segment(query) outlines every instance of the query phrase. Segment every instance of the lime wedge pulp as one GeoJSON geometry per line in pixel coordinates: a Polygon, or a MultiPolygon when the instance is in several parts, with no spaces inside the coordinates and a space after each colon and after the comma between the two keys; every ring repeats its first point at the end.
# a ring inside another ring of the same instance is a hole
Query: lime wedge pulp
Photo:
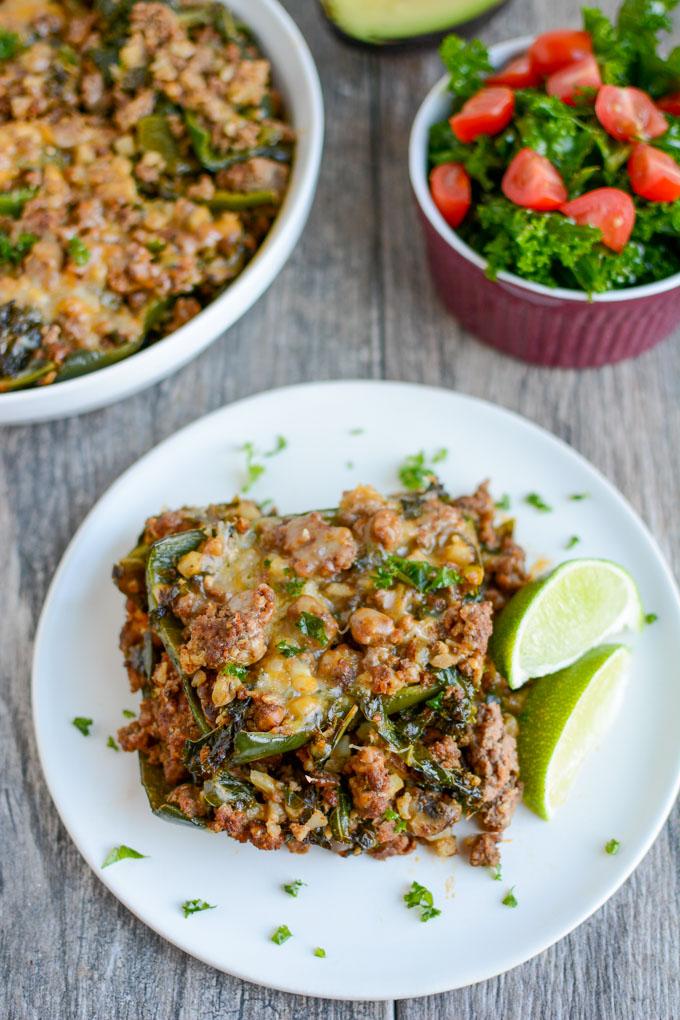
{"type": "Polygon", "coordinates": [[[551,676],[538,679],[528,692],[518,739],[521,777],[524,783],[524,801],[540,817],[549,820],[558,806],[564,802],[580,767],[587,755],[600,740],[616,713],[623,690],[631,653],[627,646],[609,644],[592,649],[574,664],[551,676]]]}
{"type": "Polygon", "coordinates": [[[500,613],[495,625],[489,648],[494,663],[513,689],[519,688],[529,679],[556,672],[576,661],[589,649],[626,629],[640,630],[643,620],[643,611],[638,590],[632,577],[624,568],[610,561],[601,559],[574,559],[561,564],[545,577],[530,583],[516,593],[500,613]]]}

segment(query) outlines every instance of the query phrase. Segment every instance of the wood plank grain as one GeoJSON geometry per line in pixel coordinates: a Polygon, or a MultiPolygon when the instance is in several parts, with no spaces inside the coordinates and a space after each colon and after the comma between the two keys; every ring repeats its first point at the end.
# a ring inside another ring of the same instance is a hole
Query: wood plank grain
{"type": "MultiPolygon", "coordinates": [[[[28,693],[32,636],[48,582],[72,533],[104,489],[141,454],[181,426],[221,404],[276,385],[313,379],[381,376],[440,384],[497,401],[552,429],[584,453],[618,485],[650,525],[677,572],[680,568],[680,529],[677,507],[680,490],[680,345],[678,337],[635,362],[596,372],[572,373],[533,369],[497,355],[461,332],[436,301],[426,269],[406,173],[405,155],[410,121],[424,93],[441,73],[432,48],[377,54],[341,44],[324,26],[315,0],[285,0],[312,46],[322,77],[327,113],[326,152],[316,203],[304,237],[282,274],[250,313],[200,358],[159,386],[108,409],[75,419],[31,428],[5,429],[0,435],[0,522],[5,566],[0,595],[1,702],[0,901],[4,923],[0,928],[0,1014],[15,1020],[227,1018],[374,1020],[393,1016],[393,1004],[332,1003],[273,992],[215,972],[168,945],[128,913],[90,874],[68,837],[47,795],[33,740],[28,693]]],[[[542,956],[500,978],[455,993],[395,1004],[401,1020],[497,1020],[648,1020],[680,1017],[677,916],[679,877],[680,813],[672,821],[629,882],[596,916],[542,956]]],[[[512,0],[482,32],[488,42],[578,19],[578,0],[512,0]]]]}

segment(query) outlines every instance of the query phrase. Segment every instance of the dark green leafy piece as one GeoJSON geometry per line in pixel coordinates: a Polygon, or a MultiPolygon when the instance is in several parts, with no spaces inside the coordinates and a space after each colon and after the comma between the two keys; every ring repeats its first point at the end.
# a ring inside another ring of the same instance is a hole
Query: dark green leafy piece
{"type": "Polygon", "coordinates": [[[196,817],[189,817],[183,813],[177,804],[168,800],[174,788],[168,784],[165,779],[162,766],[149,763],[148,759],[142,751],[138,754],[141,781],[151,809],[154,814],[166,820],[184,824],[189,824],[200,827],[204,827],[205,823],[203,819],[196,817]]]}
{"type": "Polygon", "coordinates": [[[37,311],[23,308],[11,301],[0,306],[0,392],[16,388],[24,383],[28,377],[51,370],[53,366],[43,360],[34,358],[42,342],[43,319],[37,311]]]}
{"type": "Polygon", "coordinates": [[[83,267],[89,262],[91,255],[90,251],[82,240],[78,236],[73,236],[68,243],[68,247],[69,255],[73,262],[79,267],[83,267]]]}
{"type": "Polygon", "coordinates": [[[277,643],[276,650],[286,658],[290,658],[302,653],[303,649],[301,647],[294,645],[290,642],[282,640],[277,643]]]}
{"type": "Polygon", "coordinates": [[[186,172],[189,168],[189,164],[183,161],[175,138],[170,129],[167,117],[161,114],[151,114],[140,119],[136,128],[138,146],[142,152],[156,152],[164,159],[166,172],[173,174],[186,172]]]}
{"type": "Polygon", "coordinates": [[[89,736],[91,727],[93,724],[93,720],[85,717],[76,717],[72,720],[72,724],[85,736],[89,736]]]}
{"type": "Polygon", "coordinates": [[[315,947],[313,954],[314,956],[320,958],[325,958],[327,954],[326,955],[326,950],[321,947],[315,947]]]}
{"type": "Polygon", "coordinates": [[[644,621],[646,625],[650,625],[658,620],[658,615],[653,612],[645,614],[644,621]]]}
{"type": "Polygon", "coordinates": [[[31,250],[38,239],[37,235],[25,232],[20,234],[16,241],[12,241],[8,235],[4,232],[0,231],[0,265],[4,264],[16,267],[22,262],[25,257],[31,250]]]}
{"type": "Polygon", "coordinates": [[[532,492],[525,497],[525,502],[540,512],[551,512],[552,508],[538,493],[532,492]]]}
{"type": "Polygon", "coordinates": [[[429,593],[458,584],[461,579],[459,573],[451,567],[436,567],[424,561],[407,559],[394,555],[385,558],[379,567],[374,579],[375,588],[383,589],[392,587],[395,582],[401,581],[410,585],[422,593],[429,593]]]}
{"type": "Polygon", "coordinates": [[[619,840],[612,838],[605,845],[605,852],[609,855],[616,855],[619,850],[621,845],[619,840]]]}
{"type": "Polygon", "coordinates": [[[116,741],[113,736],[109,735],[107,742],[107,747],[115,751],[119,751],[120,749],[116,741]]]}

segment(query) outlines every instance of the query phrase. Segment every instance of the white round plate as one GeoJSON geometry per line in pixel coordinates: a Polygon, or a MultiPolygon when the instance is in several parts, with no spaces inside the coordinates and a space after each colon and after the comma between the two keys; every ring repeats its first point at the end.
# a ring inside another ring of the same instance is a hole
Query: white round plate
{"type": "Polygon", "coordinates": [[[506,971],[545,949],[593,913],[620,886],[652,844],[676,797],[680,773],[680,601],[670,574],[653,539],[629,506],[604,478],[568,446],[527,421],[488,403],[443,390],[393,383],[355,382],[306,385],[269,392],[221,409],[166,440],[125,473],[100,500],[76,534],[51,585],[37,633],[33,679],[34,719],[40,756],[51,794],[71,837],[94,872],[131,911],[169,941],[212,966],[257,983],[307,995],[370,1000],[419,996],[460,987],[506,971]],[[133,706],[117,645],[124,600],[110,580],[111,566],[134,543],[146,517],[162,508],[228,499],[244,483],[244,441],[270,451],[279,432],[289,441],[285,451],[263,460],[266,470],[252,490],[257,499],[272,497],[282,512],[334,505],[341,491],[362,481],[395,491],[398,465],[409,453],[449,448],[439,473],[453,494],[467,493],[488,476],[497,496],[508,492],[528,558],[566,559],[565,543],[573,533],[581,536],[579,555],[609,557],[625,565],[638,580],[646,610],[658,613],[658,621],[630,639],[634,649],[632,672],[617,721],[585,766],[566,805],[549,824],[520,806],[503,847],[503,881],[493,881],[488,869],[473,869],[461,858],[441,859],[421,848],[413,855],[380,862],[365,857],[342,859],[315,847],[305,856],[263,852],[221,836],[160,820],[151,814],[139,783],[136,756],[108,749],[106,738],[125,722],[121,710],[133,706]],[[414,879],[430,888],[442,916],[423,924],[401,899],[414,879]],[[108,850],[122,842],[149,856],[142,860],[126,860],[101,871],[108,850]],[[179,904],[200,897],[218,908],[184,919],[179,904]],[[542,514],[522,501],[535,490],[555,509],[542,514]],[[279,947],[269,937],[283,923],[295,936],[279,947]],[[86,738],[70,722],[77,715],[95,720],[86,738]],[[295,878],[306,883],[295,900],[280,888],[295,878]],[[500,902],[512,885],[519,905],[512,910],[500,902]],[[622,844],[617,856],[606,855],[603,845],[612,837],[622,844]],[[326,959],[313,956],[314,947],[326,948],[326,959]],[[571,493],[588,493],[581,502],[568,499],[571,493]]]}
{"type": "Polygon", "coordinates": [[[222,0],[254,33],[264,53],[272,63],[274,85],[281,92],[297,138],[290,182],[282,207],[267,236],[252,260],[228,288],[188,323],[151,346],[116,364],[62,383],[0,394],[0,424],[21,424],[50,420],[86,412],[127,397],[163,379],[193,359],[251,308],[277,276],[296,246],[306,222],[315,193],[323,147],[324,125],[323,96],[314,60],[299,28],[277,0],[222,0]]]}

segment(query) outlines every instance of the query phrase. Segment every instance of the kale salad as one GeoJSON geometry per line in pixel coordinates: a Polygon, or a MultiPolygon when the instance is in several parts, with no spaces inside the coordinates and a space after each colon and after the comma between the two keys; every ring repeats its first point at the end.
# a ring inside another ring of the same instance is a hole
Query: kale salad
{"type": "Polygon", "coordinates": [[[428,154],[431,193],[440,213],[466,243],[487,259],[487,275],[494,279],[501,269],[544,285],[582,290],[590,294],[654,282],[680,272],[680,46],[662,56],[659,36],[671,29],[671,13],[679,0],[625,0],[613,22],[596,8],[583,8],[583,29],[548,32],[536,38],[529,50],[495,72],[484,44],[450,35],[442,43],[440,54],[449,73],[453,116],[431,127],[428,154]]]}

